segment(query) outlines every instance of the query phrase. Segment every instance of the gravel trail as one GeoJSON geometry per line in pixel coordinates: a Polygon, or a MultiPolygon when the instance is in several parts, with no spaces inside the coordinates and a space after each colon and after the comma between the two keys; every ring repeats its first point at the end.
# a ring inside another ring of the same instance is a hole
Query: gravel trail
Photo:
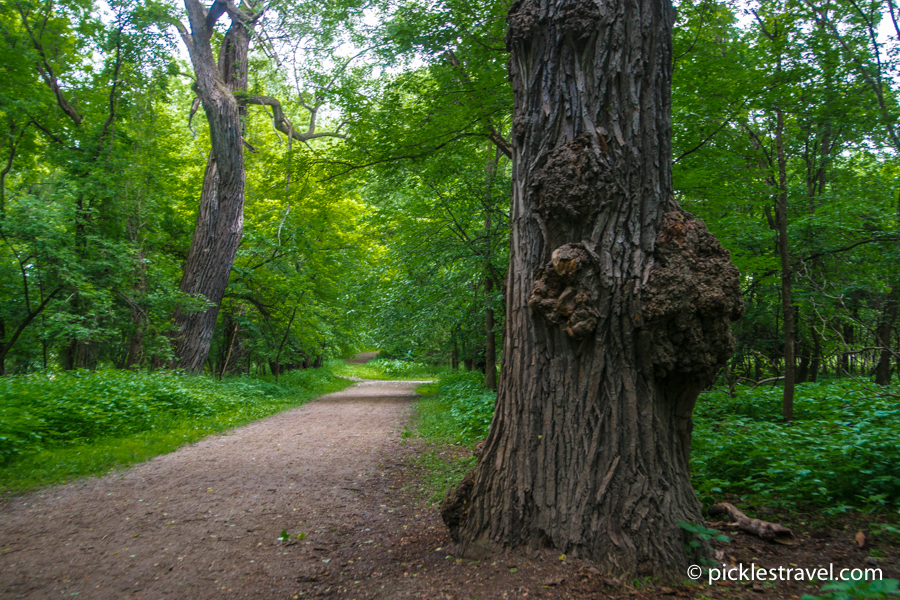
{"type": "Polygon", "coordinates": [[[202,441],[134,467],[99,478],[44,489],[0,504],[0,598],[54,598],[78,596],[82,599],[131,598],[175,599],[240,598],[292,598],[298,591],[298,577],[314,580],[334,549],[334,531],[367,521],[372,510],[361,487],[390,470],[391,459],[399,446],[401,430],[408,420],[417,382],[364,381],[342,391],[322,397],[297,408],[202,441]],[[277,540],[283,529],[295,536],[290,543],[277,540]]]}

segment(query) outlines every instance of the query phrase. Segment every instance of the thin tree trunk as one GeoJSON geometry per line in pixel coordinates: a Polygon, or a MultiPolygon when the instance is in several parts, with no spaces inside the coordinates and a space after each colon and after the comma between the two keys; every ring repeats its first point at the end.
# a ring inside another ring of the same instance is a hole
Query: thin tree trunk
{"type": "Polygon", "coordinates": [[[795,381],[795,332],[794,309],[791,297],[791,287],[792,271],[790,253],[787,235],[787,197],[786,164],[783,135],[784,125],[784,115],[780,106],[776,111],[777,120],[776,131],[776,138],[779,184],[779,191],[776,209],[776,218],[778,229],[778,247],[781,263],[781,284],[782,312],[784,316],[784,381],[782,411],[784,422],[793,421],[793,405],[795,381]]]}
{"type": "Polygon", "coordinates": [[[842,335],[844,344],[847,351],[841,353],[840,360],[840,369],[842,375],[850,375],[852,371],[852,355],[849,351],[854,343],[854,330],[852,325],[845,323],[842,327],[842,335]]]}
{"type": "Polygon", "coordinates": [[[494,311],[490,304],[490,295],[493,291],[493,282],[489,274],[485,279],[485,289],[488,305],[485,311],[485,327],[486,331],[485,344],[485,387],[493,390],[497,389],[496,347],[494,328],[494,311]]]}
{"type": "Polygon", "coordinates": [[[810,367],[810,375],[809,380],[812,382],[817,382],[821,363],[822,363],[822,356],[821,339],[818,332],[813,324],[811,324],[810,329],[813,342],[813,355],[810,367]]]}
{"type": "Polygon", "coordinates": [[[280,357],[284,346],[289,336],[293,322],[295,318],[298,308],[296,305],[293,310],[284,334],[278,348],[275,360],[275,368],[278,370],[274,372],[275,378],[275,383],[277,384],[281,372],[280,357]]]}
{"type": "MultiPolygon", "coordinates": [[[[131,307],[132,321],[134,329],[129,339],[129,345],[124,365],[124,369],[132,369],[141,362],[143,353],[144,327],[144,320],[142,312],[137,305],[131,307]]],[[[144,261],[143,248],[140,248],[137,257],[137,280],[133,287],[139,296],[143,296],[147,290],[146,266],[144,261]]]]}
{"type": "Polygon", "coordinates": [[[893,325],[898,313],[898,303],[895,297],[890,297],[880,319],[876,332],[876,342],[881,348],[879,355],[879,359],[875,371],[875,383],[878,385],[888,385],[891,379],[890,360],[892,355],[891,348],[891,344],[893,336],[893,325]]]}
{"type": "Polygon", "coordinates": [[[808,380],[811,360],[808,342],[803,338],[799,325],[801,322],[800,306],[794,305],[794,321],[797,332],[795,339],[797,340],[796,347],[796,352],[798,359],[798,363],[795,380],[796,383],[806,383],[808,380]]]}
{"type": "Polygon", "coordinates": [[[237,338],[238,331],[239,327],[239,323],[235,323],[230,338],[228,345],[227,353],[225,355],[223,361],[223,365],[220,371],[219,376],[220,381],[224,378],[224,374],[226,373],[231,355],[233,349],[234,343],[237,338]]]}
{"type": "Polygon", "coordinates": [[[738,276],[726,253],[702,224],[678,209],[672,196],[670,102],[672,5],[665,0],[519,0],[509,12],[510,75],[516,100],[513,125],[513,180],[508,305],[496,412],[477,467],[445,502],[441,513],[464,554],[474,557],[507,547],[553,548],[569,556],[586,558],[613,577],[656,576],[665,581],[682,581],[689,562],[685,548],[686,534],[675,522],[703,522],[689,476],[691,414],[698,394],[714,377],[734,350],[729,324],[743,312],[738,276]]]}
{"type": "MultiPolygon", "coordinates": [[[[900,302],[900,280],[894,272],[892,289],[883,312],[876,331],[876,343],[882,347],[876,369],[876,385],[889,385],[891,378],[890,360],[892,355],[891,349],[894,327],[900,302]]],[[[898,226],[900,228],[900,198],[898,198],[897,210],[898,226]]],[[[895,249],[900,256],[900,242],[895,249]]]]}

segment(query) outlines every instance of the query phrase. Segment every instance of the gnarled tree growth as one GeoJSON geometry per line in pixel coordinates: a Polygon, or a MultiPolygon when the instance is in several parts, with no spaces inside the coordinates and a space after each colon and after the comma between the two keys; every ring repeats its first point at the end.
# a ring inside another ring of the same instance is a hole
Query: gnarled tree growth
{"type": "Polygon", "coordinates": [[[652,575],[682,581],[687,563],[684,533],[675,522],[701,522],[700,507],[689,480],[691,416],[697,396],[734,351],[729,326],[743,311],[737,272],[724,249],[699,221],[676,206],[672,189],[670,104],[672,7],[668,0],[517,0],[508,13],[509,72],[514,91],[512,223],[507,315],[501,376],[495,416],[476,469],[445,502],[442,513],[452,535],[470,555],[516,547],[547,548],[590,559],[614,576],[652,575]]]}

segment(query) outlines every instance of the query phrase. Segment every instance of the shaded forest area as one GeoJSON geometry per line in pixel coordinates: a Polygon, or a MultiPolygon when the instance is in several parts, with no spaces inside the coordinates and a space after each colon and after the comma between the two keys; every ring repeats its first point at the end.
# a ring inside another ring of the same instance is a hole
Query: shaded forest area
{"type": "MultiPolygon", "coordinates": [[[[438,376],[418,408],[417,431],[429,443],[470,448],[477,454],[424,463],[441,497],[475,466],[455,494],[462,511],[443,517],[463,553],[490,536],[508,549],[540,543],[596,561],[605,573],[634,576],[594,526],[592,537],[577,529],[602,514],[613,540],[626,522],[629,565],[653,553],[647,572],[675,582],[693,551],[687,533],[711,539],[696,502],[747,501],[767,511],[819,511],[826,521],[854,512],[891,554],[900,489],[897,371],[900,367],[900,10],[892,0],[681,1],[670,16],[667,3],[651,2],[637,60],[619,53],[616,38],[576,28],[565,2],[538,4],[466,0],[320,3],[297,1],[0,0],[0,418],[0,484],[14,491],[135,461],[347,386],[346,374],[384,379],[438,376]],[[668,260],[690,262],[684,241],[666,245],[686,230],[716,255],[716,267],[677,291],[655,268],[668,260]],[[652,299],[691,295],[699,285],[729,306],[700,326],[700,308],[652,299]],[[606,85],[616,67],[624,99],[602,112],[602,98],[583,88],[584,72],[606,85]],[[583,70],[567,49],[592,47],[611,62],[583,70]],[[617,502],[636,506],[658,492],[655,513],[621,520],[617,502]],[[644,310],[620,327],[615,322],[633,308],[627,280],[644,285],[644,310]],[[561,466],[530,467],[532,449],[576,456],[561,466]],[[648,331],[656,308],[665,322],[646,354],[631,342],[648,331]],[[367,365],[345,365],[336,359],[378,347],[383,357],[367,365]],[[536,473],[534,492],[496,511],[518,484],[536,473]],[[584,513],[572,519],[557,512],[568,492],[584,513]],[[646,491],[635,488],[648,464],[658,466],[646,491]],[[569,112],[590,115],[573,127],[569,112]],[[658,433],[665,451],[649,452],[658,433]],[[648,437],[626,441],[641,425],[648,437]]],[[[604,23],[587,2],[576,22],[604,23]]],[[[639,4],[610,2],[626,14],[639,4]]]]}
{"type": "MultiPolygon", "coordinates": [[[[368,6],[345,3],[327,11],[300,3],[247,4],[254,19],[240,112],[246,180],[243,232],[220,304],[203,369],[213,374],[262,373],[309,367],[362,346],[381,346],[391,355],[483,370],[494,388],[509,240],[511,94],[506,74],[505,3],[452,3],[368,6]]],[[[786,386],[827,377],[851,377],[886,385],[897,369],[898,247],[897,127],[895,7],[889,2],[775,2],[741,5],[708,1],[679,3],[674,36],[673,121],[674,182],[679,203],[705,221],[739,266],[747,314],[734,326],[738,349],[722,378],[722,386],[785,378],[786,386]]],[[[183,283],[210,146],[209,124],[199,114],[198,79],[177,38],[180,7],[166,3],[3,2],[2,110],[0,363],[3,373],[102,368],[156,369],[177,363],[178,315],[217,312],[209,297],[186,288],[183,283]]],[[[216,22],[209,47],[217,53],[241,20],[216,22]]]]}

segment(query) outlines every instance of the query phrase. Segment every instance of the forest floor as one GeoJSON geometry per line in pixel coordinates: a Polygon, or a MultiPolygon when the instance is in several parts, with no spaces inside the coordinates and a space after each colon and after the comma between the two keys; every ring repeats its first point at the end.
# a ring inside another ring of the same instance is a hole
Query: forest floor
{"type": "MultiPolygon", "coordinates": [[[[401,434],[410,418],[417,382],[362,381],[348,389],[322,397],[303,406],[205,440],[124,471],[41,490],[0,502],[0,598],[53,598],[77,596],[83,599],[331,598],[335,599],[392,598],[458,599],[545,598],[549,599],[796,598],[819,589],[819,583],[696,584],[662,588],[651,581],[610,582],[582,561],[560,557],[557,553],[509,554],[481,562],[458,559],[436,508],[421,497],[415,457],[427,448],[401,434]],[[291,539],[278,539],[285,530],[291,539]]],[[[798,532],[796,546],[779,546],[730,531],[731,543],[719,545],[724,563],[763,567],[881,567],[884,577],[900,578],[897,545],[860,549],[853,535],[868,524],[848,518],[798,532]]]]}

